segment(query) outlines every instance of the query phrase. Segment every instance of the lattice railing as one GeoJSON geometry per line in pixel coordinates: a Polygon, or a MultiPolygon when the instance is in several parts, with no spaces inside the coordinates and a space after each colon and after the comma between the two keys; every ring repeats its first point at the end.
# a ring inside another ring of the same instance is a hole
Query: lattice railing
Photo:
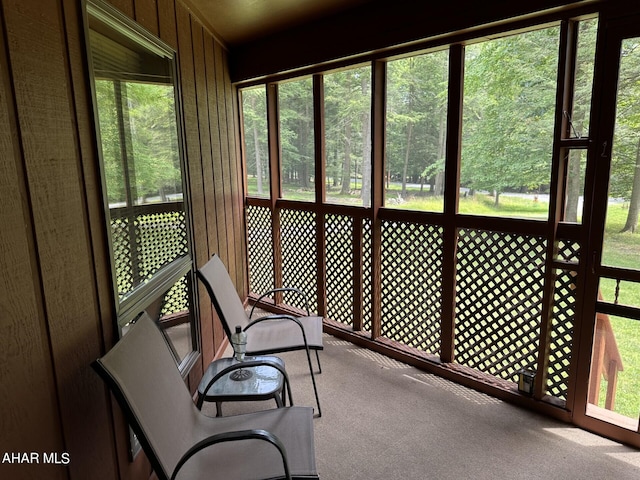
{"type": "Polygon", "coordinates": [[[575,272],[564,270],[556,271],[556,278],[552,319],[548,366],[547,371],[547,393],[555,397],[565,400],[568,388],[569,370],[573,345],[575,306],[575,272]]]}
{"type": "Polygon", "coordinates": [[[272,231],[272,221],[270,208],[258,206],[249,206],[247,209],[248,258],[249,270],[249,285],[251,291],[260,294],[270,291],[275,287],[273,257],[274,259],[272,231]]]}
{"type": "MultiPolygon", "coordinates": [[[[354,311],[362,316],[362,331],[372,333],[375,307],[380,312],[380,336],[433,355],[440,354],[441,342],[443,256],[443,227],[416,222],[393,220],[381,220],[380,258],[374,258],[372,221],[347,214],[325,213],[319,225],[314,211],[281,208],[279,217],[283,284],[299,286],[313,295],[312,310],[318,308],[317,265],[320,254],[325,265],[324,304],[326,317],[354,329],[354,311]],[[374,307],[373,274],[375,261],[380,263],[380,305],[374,307]],[[323,228],[325,241],[322,252],[317,252],[317,228],[323,228]],[[359,287],[363,304],[354,305],[355,291],[359,287]],[[362,242],[360,251],[355,251],[358,235],[362,242]],[[361,269],[361,278],[356,278],[357,264],[361,269]]],[[[522,368],[538,371],[547,243],[542,236],[467,229],[459,229],[457,240],[454,344],[455,363],[501,380],[516,382],[518,371],[522,368]]],[[[579,260],[579,244],[566,240],[558,243],[557,260],[567,263],[568,268],[556,270],[549,335],[546,394],[566,401],[573,338],[575,307],[575,273],[570,269],[579,260]]],[[[258,294],[256,286],[262,291],[273,287],[274,276],[272,219],[269,207],[251,206],[247,210],[249,265],[251,290],[258,294]]],[[[291,298],[282,302],[300,308],[291,298]]]]}
{"type": "Polygon", "coordinates": [[[458,264],[457,283],[455,350],[456,362],[506,380],[517,381],[517,371],[523,367],[536,371],[544,281],[545,240],[541,237],[518,235],[486,231],[462,229],[459,233],[457,259],[458,264]]]}
{"type": "MultiPolygon", "coordinates": [[[[280,232],[282,255],[282,268],[283,286],[297,287],[308,295],[310,310],[315,312],[318,308],[317,301],[317,285],[316,218],[315,213],[301,210],[282,209],[280,219],[280,232]]],[[[292,297],[290,301],[284,300],[288,304],[298,308],[304,308],[304,304],[296,298],[292,297]]]]}
{"type": "Polygon", "coordinates": [[[327,214],[325,218],[325,227],[326,283],[326,292],[327,302],[326,315],[333,320],[349,325],[353,325],[354,293],[354,249],[353,240],[354,218],[348,216],[327,214]]]}
{"type": "Polygon", "coordinates": [[[363,304],[360,308],[362,309],[363,330],[367,332],[372,332],[372,281],[373,262],[372,243],[372,222],[368,219],[363,219],[362,228],[363,241],[361,255],[362,253],[363,278],[361,279],[363,296],[363,304]]]}
{"type": "MultiPolygon", "coordinates": [[[[133,208],[111,209],[111,226],[115,268],[119,297],[124,298],[137,287],[148,280],[163,267],[175,260],[188,254],[186,218],[182,203],[170,203],[139,206],[133,208]]],[[[178,308],[185,310],[189,307],[183,302],[171,301],[178,308]]],[[[181,298],[187,298],[186,287],[185,292],[175,293],[181,298]]]]}
{"type": "Polygon", "coordinates": [[[439,353],[440,347],[441,294],[442,284],[442,227],[414,223],[386,221],[382,225],[381,257],[382,311],[381,333],[385,337],[430,353],[439,353]]]}

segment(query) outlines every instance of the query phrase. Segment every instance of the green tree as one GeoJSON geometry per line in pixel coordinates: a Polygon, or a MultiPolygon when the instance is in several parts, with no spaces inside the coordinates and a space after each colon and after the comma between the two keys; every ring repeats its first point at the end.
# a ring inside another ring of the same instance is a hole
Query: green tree
{"type": "Polygon", "coordinates": [[[609,196],[623,198],[629,202],[629,208],[625,224],[622,231],[636,232],[640,208],[640,37],[623,40],[620,62],[616,118],[616,125],[609,191],[609,196]]]}
{"type": "Polygon", "coordinates": [[[389,175],[402,181],[402,197],[407,193],[406,185],[409,180],[423,184],[427,178],[432,186],[431,193],[441,195],[443,182],[446,129],[446,114],[448,67],[448,51],[442,51],[389,62],[387,66],[387,168],[389,175]]]}
{"type": "Polygon", "coordinates": [[[559,28],[553,27],[481,43],[467,47],[465,63],[464,92],[464,116],[461,182],[473,190],[487,190],[495,195],[495,203],[498,204],[500,194],[507,190],[533,190],[548,185],[550,177],[557,73],[559,28]]]}
{"type": "Polygon", "coordinates": [[[313,91],[312,78],[308,78],[280,84],[278,89],[280,130],[281,165],[283,183],[296,185],[303,189],[307,189],[312,186],[311,181],[315,174],[314,142],[313,91]]]}
{"type": "Polygon", "coordinates": [[[256,186],[254,191],[249,184],[249,193],[254,193],[258,195],[263,195],[269,192],[269,173],[267,127],[266,102],[266,94],[264,85],[256,88],[243,89],[241,93],[243,109],[244,154],[246,165],[246,175],[256,177],[256,186]]]}
{"type": "Polygon", "coordinates": [[[364,192],[370,192],[371,153],[370,149],[371,79],[371,68],[361,67],[324,75],[325,106],[326,164],[326,176],[333,179],[332,186],[340,186],[340,195],[347,195],[351,194],[351,178],[356,183],[360,178],[362,203],[368,207],[370,194],[364,192]]]}

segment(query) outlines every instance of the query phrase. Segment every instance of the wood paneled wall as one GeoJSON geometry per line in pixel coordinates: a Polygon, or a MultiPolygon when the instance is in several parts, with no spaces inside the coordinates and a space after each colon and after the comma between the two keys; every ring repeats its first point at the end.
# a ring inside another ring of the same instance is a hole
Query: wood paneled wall
{"type": "MultiPolygon", "coordinates": [[[[0,453],[39,453],[39,463],[0,463],[0,478],[23,479],[147,479],[152,471],[142,457],[131,464],[127,454],[127,429],[104,386],[89,365],[115,342],[113,298],[89,79],[85,53],[82,3],[77,0],[0,0],[0,355],[1,424],[0,453]],[[43,454],[69,452],[69,464],[43,464],[43,454]]],[[[185,138],[196,263],[200,266],[215,252],[226,262],[241,295],[247,292],[242,199],[236,126],[235,96],[229,79],[227,51],[179,0],[113,0],[116,7],[173,47],[178,53],[185,138]]],[[[202,373],[202,368],[219,352],[224,336],[204,290],[199,287],[202,357],[187,379],[193,391],[202,373]]]]}

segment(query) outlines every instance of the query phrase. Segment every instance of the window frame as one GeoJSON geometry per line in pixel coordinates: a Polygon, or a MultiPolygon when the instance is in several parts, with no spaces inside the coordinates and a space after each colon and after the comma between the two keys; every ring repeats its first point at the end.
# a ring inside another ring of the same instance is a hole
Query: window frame
{"type": "Polygon", "coordinates": [[[93,109],[94,127],[105,218],[105,235],[108,246],[116,327],[120,337],[126,332],[126,326],[165,295],[176,283],[185,278],[187,282],[191,349],[182,359],[176,358],[177,367],[185,376],[196,362],[200,354],[197,290],[195,286],[195,268],[193,252],[193,228],[190,211],[190,198],[188,186],[188,173],[185,154],[179,72],[177,62],[177,52],[168,45],[110,5],[100,0],[85,0],[85,39],[93,109]],[[123,298],[119,299],[113,240],[110,230],[110,211],[101,134],[99,125],[97,95],[90,39],[91,21],[98,22],[147,52],[165,59],[171,64],[171,85],[173,89],[176,133],[176,146],[180,167],[182,194],[182,210],[185,216],[186,244],[186,254],[178,257],[158,269],[148,280],[137,285],[123,298]]]}

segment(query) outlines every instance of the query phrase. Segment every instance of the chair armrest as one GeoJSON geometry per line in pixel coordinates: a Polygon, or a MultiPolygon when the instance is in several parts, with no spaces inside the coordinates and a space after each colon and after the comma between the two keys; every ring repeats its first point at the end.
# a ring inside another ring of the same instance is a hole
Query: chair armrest
{"type": "Polygon", "coordinates": [[[276,369],[282,373],[284,377],[286,385],[288,389],[290,397],[290,402],[292,403],[288,374],[285,369],[280,364],[266,360],[255,360],[251,361],[241,362],[225,368],[216,374],[207,384],[202,395],[198,395],[198,399],[196,405],[199,411],[201,409],[207,392],[212,385],[223,376],[233,371],[245,368],[257,366],[269,366],[276,369]]]}
{"type": "Polygon", "coordinates": [[[260,302],[264,298],[278,292],[292,292],[296,293],[302,297],[304,301],[307,316],[309,316],[309,305],[308,300],[306,294],[302,291],[296,288],[290,287],[283,287],[281,288],[276,288],[262,294],[254,303],[249,315],[249,319],[251,319],[255,308],[260,302]]]}
{"type": "Polygon", "coordinates": [[[281,441],[273,434],[265,430],[242,430],[240,431],[234,431],[217,434],[206,438],[197,443],[188,450],[180,459],[177,464],[171,477],[171,480],[175,480],[177,474],[184,464],[194,455],[200,451],[210,446],[220,443],[232,441],[239,441],[251,439],[263,440],[275,446],[278,450],[282,458],[286,480],[291,480],[291,477],[285,448],[281,441]]]}

